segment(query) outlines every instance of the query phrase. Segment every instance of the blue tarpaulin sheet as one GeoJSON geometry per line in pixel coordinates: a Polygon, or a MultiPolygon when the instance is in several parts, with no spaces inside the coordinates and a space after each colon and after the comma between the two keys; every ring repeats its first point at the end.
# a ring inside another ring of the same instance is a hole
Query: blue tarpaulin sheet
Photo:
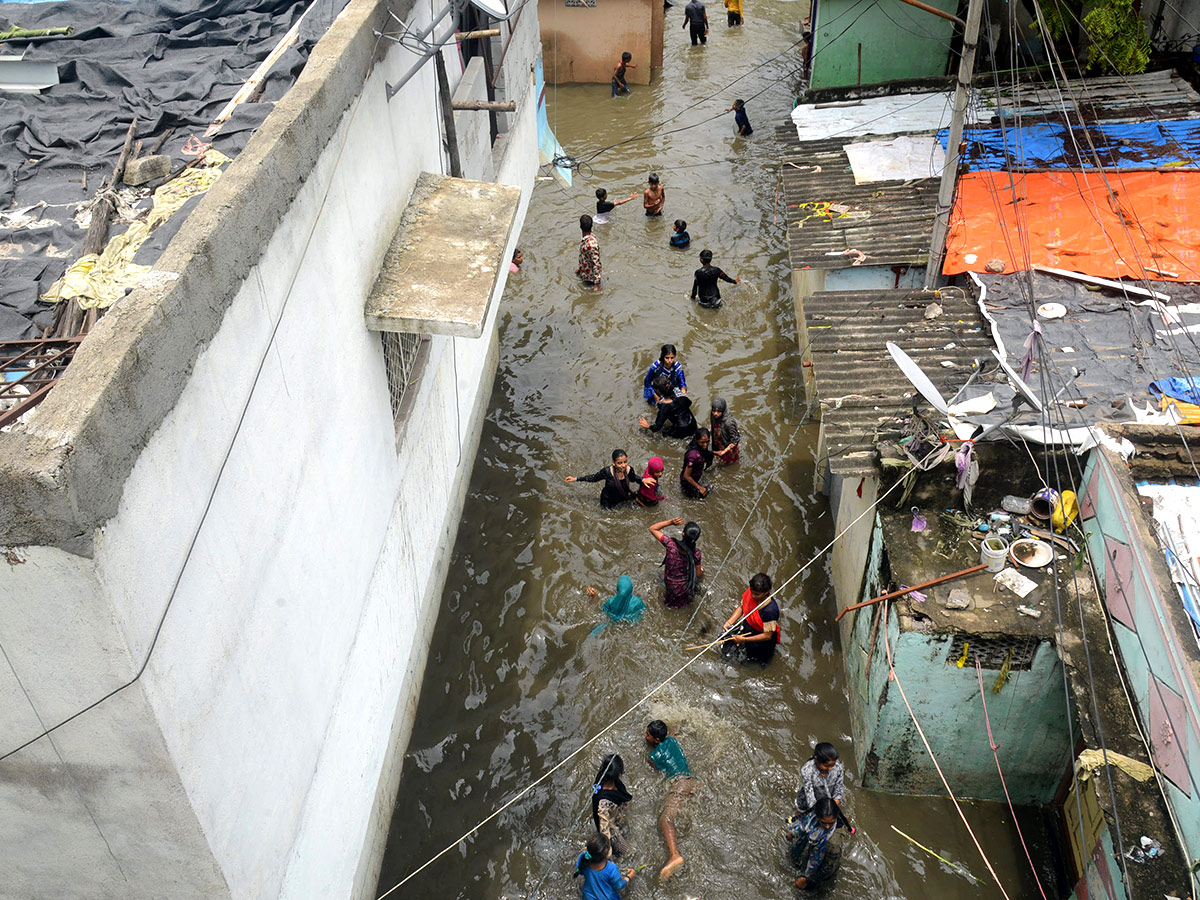
{"type": "Polygon", "coordinates": [[[1187,378],[1172,377],[1154,381],[1149,385],[1150,392],[1157,398],[1163,395],[1192,404],[1200,405],[1200,383],[1196,377],[1187,378]]]}
{"type": "MultiPolygon", "coordinates": [[[[968,127],[965,131],[967,171],[1000,170],[1008,168],[1087,169],[1096,168],[1096,156],[1104,168],[1200,168],[1200,118],[1127,123],[1093,123],[1085,129],[1079,126],[1067,127],[1059,123],[1040,123],[1019,127],[1011,126],[1004,129],[968,127]]],[[[937,133],[944,148],[948,143],[948,128],[937,133]]]]}

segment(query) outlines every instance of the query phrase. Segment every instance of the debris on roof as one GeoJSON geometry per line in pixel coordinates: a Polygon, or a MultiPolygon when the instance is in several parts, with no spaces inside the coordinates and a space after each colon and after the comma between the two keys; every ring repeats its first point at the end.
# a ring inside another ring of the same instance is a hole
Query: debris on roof
{"type": "Polygon", "coordinates": [[[1200,302],[1200,286],[1151,283],[1167,301],[1147,296],[1148,290],[1134,286],[1105,286],[1038,272],[1015,275],[973,275],[981,290],[981,300],[999,351],[1014,370],[1021,371],[1033,328],[1028,297],[1034,297],[1036,321],[1047,365],[1043,366],[1042,354],[1033,353],[1025,383],[1043,404],[1053,404],[1052,421],[1065,427],[1106,422],[1168,422],[1167,409],[1176,401],[1159,399],[1151,390],[1152,381],[1200,374],[1200,302]]]}
{"type": "Polygon", "coordinates": [[[818,292],[805,303],[805,324],[812,346],[812,364],[820,404],[824,447],[831,471],[845,476],[874,473],[877,443],[901,439],[905,420],[917,408],[929,412],[929,406],[889,355],[887,342],[894,342],[919,364],[945,398],[954,398],[976,370],[976,360],[990,360],[993,343],[972,293],[953,286],[936,292],[895,290],[876,291],[818,292]]]}
{"type": "Polygon", "coordinates": [[[938,183],[933,177],[914,181],[891,181],[857,184],[846,148],[846,138],[802,143],[796,140],[793,129],[785,125],[777,131],[784,149],[780,161],[781,197],[788,226],[792,268],[842,268],[852,265],[924,265],[928,258],[929,234],[935,214],[938,183]]]}
{"type": "MultiPolygon", "coordinates": [[[[0,113],[0,209],[38,209],[37,219],[0,220],[0,239],[7,247],[0,259],[0,340],[37,338],[53,319],[53,309],[37,299],[78,259],[88,225],[76,215],[91,206],[112,171],[132,121],[138,125],[131,160],[160,153],[169,155],[176,174],[211,145],[229,157],[236,156],[303,68],[312,47],[336,17],[346,0],[210,0],[192,5],[153,0],[138,3],[65,1],[0,6],[0,18],[30,29],[74,24],[74,33],[28,44],[23,62],[55,66],[61,82],[36,93],[5,94],[0,113]],[[287,50],[262,85],[258,100],[241,104],[216,138],[202,138],[207,127],[298,19],[309,9],[296,45],[287,50]]],[[[142,246],[135,263],[151,265],[180,223],[173,221],[142,246]]],[[[131,195],[135,217],[149,214],[151,192],[163,179],[155,179],[131,195]]],[[[131,219],[119,216],[108,237],[118,237],[131,219]]],[[[20,52],[21,42],[5,43],[5,52],[20,52]]]]}

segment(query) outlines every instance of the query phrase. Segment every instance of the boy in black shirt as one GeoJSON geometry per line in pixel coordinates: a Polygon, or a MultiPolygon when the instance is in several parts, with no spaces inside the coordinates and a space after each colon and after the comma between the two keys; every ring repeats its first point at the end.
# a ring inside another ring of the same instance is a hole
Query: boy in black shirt
{"type": "Polygon", "coordinates": [[[706,249],[700,253],[701,267],[694,272],[694,281],[691,292],[691,299],[698,300],[700,305],[709,308],[718,308],[722,305],[718,281],[722,280],[731,284],[740,284],[740,278],[731,278],[721,269],[712,265],[713,253],[706,249]]]}

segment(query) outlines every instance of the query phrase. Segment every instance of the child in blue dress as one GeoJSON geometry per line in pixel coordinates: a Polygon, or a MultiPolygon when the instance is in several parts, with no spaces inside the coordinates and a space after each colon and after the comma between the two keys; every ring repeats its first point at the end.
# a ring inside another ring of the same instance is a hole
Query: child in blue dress
{"type": "Polygon", "coordinates": [[[680,219],[674,221],[674,232],[669,239],[669,243],[671,247],[681,249],[687,248],[690,244],[690,236],[687,230],[687,224],[685,220],[680,219]]]}
{"type": "Polygon", "coordinates": [[[609,839],[602,834],[598,833],[588,839],[585,850],[576,859],[575,877],[583,876],[582,893],[583,900],[619,900],[621,892],[635,875],[635,869],[629,868],[623,873],[610,858],[611,848],[609,839]]]}

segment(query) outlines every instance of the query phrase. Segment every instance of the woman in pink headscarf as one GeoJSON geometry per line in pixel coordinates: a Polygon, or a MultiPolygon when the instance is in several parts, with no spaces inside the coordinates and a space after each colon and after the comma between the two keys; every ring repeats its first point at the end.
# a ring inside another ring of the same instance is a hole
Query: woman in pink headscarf
{"type": "Polygon", "coordinates": [[[662,458],[652,456],[649,460],[642,478],[641,488],[636,497],[637,502],[644,507],[655,507],[660,501],[668,499],[658,491],[658,484],[661,474],[665,468],[665,464],[662,458]]]}

